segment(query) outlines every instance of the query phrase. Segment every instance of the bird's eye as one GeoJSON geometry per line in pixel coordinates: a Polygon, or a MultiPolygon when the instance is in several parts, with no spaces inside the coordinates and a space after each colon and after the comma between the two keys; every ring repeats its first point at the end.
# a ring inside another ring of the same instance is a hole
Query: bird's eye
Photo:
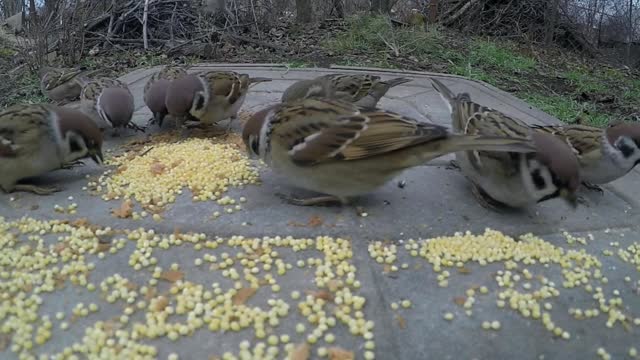
{"type": "Polygon", "coordinates": [[[535,169],[531,174],[532,179],[537,189],[540,190],[544,189],[546,182],[541,173],[539,169],[535,169]]]}
{"type": "Polygon", "coordinates": [[[258,138],[253,136],[251,136],[250,141],[251,150],[252,150],[254,154],[258,155],[259,153],[259,145],[258,138]]]}
{"type": "Polygon", "coordinates": [[[79,142],[79,141],[77,138],[73,137],[71,137],[69,142],[70,150],[73,153],[78,152],[83,150],[83,148],[79,142]]]}

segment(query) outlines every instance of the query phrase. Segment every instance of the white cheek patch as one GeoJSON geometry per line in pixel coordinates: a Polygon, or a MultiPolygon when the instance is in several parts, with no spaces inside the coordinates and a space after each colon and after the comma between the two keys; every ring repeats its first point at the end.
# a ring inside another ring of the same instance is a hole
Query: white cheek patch
{"type": "Polygon", "coordinates": [[[556,192],[558,189],[553,182],[553,178],[549,169],[535,159],[527,161],[526,159],[521,158],[520,164],[521,174],[524,186],[528,193],[537,201],[556,192]],[[532,173],[537,170],[544,181],[544,187],[540,190],[534,182],[532,173]]]}
{"type": "Polygon", "coordinates": [[[113,124],[102,107],[101,102],[102,95],[100,95],[97,100],[96,103],[96,110],[103,121],[107,122],[107,123],[113,127],[113,124]]]}

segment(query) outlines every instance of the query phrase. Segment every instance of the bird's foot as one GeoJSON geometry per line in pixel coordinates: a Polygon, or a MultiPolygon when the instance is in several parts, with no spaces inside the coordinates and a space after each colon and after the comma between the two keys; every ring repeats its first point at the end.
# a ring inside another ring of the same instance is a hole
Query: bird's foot
{"type": "Polygon", "coordinates": [[[579,195],[577,196],[576,197],[576,203],[586,207],[589,207],[589,203],[587,199],[584,197],[579,195]]]}
{"type": "Polygon", "coordinates": [[[61,168],[61,169],[70,170],[76,167],[84,166],[85,164],[83,161],[79,160],[71,162],[62,165],[61,168]]]}
{"type": "Polygon", "coordinates": [[[451,160],[447,166],[446,167],[447,170],[461,170],[460,166],[457,161],[458,160],[451,160]]]}
{"type": "Polygon", "coordinates": [[[498,212],[505,212],[506,206],[502,203],[490,197],[486,192],[476,185],[472,184],[471,190],[473,195],[480,205],[487,209],[492,210],[498,212]]]}
{"type": "Polygon", "coordinates": [[[132,122],[129,122],[127,126],[127,128],[133,129],[133,130],[142,132],[144,133],[146,129],[145,127],[141,127],[138,125],[132,122]]]}
{"type": "Polygon", "coordinates": [[[24,184],[18,184],[14,186],[13,192],[17,191],[30,192],[34,193],[38,195],[50,195],[56,192],[62,191],[62,189],[58,187],[54,186],[42,187],[34,185],[24,184]]]}
{"type": "Polygon", "coordinates": [[[593,184],[588,182],[582,182],[583,185],[586,189],[600,193],[602,195],[604,194],[604,190],[599,186],[597,184],[593,184]]]}
{"type": "Polygon", "coordinates": [[[344,200],[340,198],[335,196],[327,195],[305,198],[298,198],[288,195],[279,193],[275,194],[287,203],[298,206],[327,206],[331,204],[335,205],[336,203],[341,205],[346,204],[344,200]]]}

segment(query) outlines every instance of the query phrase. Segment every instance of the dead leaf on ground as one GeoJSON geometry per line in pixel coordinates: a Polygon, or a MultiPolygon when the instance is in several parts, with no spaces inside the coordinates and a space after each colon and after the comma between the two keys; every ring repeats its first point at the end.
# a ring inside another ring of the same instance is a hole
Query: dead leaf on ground
{"type": "Polygon", "coordinates": [[[153,288],[148,288],[148,289],[145,295],[145,300],[149,301],[150,300],[154,297],[156,293],[156,289],[152,287],[153,288]]]}
{"type": "Polygon", "coordinates": [[[406,327],[406,319],[403,317],[399,315],[396,315],[396,320],[400,329],[405,329],[406,327]]]}
{"type": "Polygon", "coordinates": [[[116,209],[112,210],[112,213],[115,217],[124,219],[129,217],[132,215],[133,211],[133,204],[131,200],[125,200],[118,209],[116,209]]]}
{"type": "Polygon", "coordinates": [[[168,270],[161,273],[160,278],[162,279],[173,283],[184,278],[184,272],[176,270],[168,270]]]}
{"type": "Polygon", "coordinates": [[[461,296],[457,296],[459,297],[454,297],[454,299],[453,300],[456,305],[463,306],[466,302],[466,298],[461,296]]]}
{"type": "Polygon", "coordinates": [[[310,227],[317,227],[322,225],[323,223],[323,221],[321,217],[316,215],[312,215],[314,216],[311,216],[307,224],[310,227]]]}
{"type": "Polygon", "coordinates": [[[315,291],[306,291],[306,294],[312,296],[316,298],[322,299],[326,301],[332,302],[334,299],[334,295],[330,292],[326,290],[319,290],[315,291]]]}
{"type": "Polygon", "coordinates": [[[387,274],[391,272],[391,267],[393,267],[389,264],[384,264],[383,269],[383,273],[386,274],[387,274]]]}
{"type": "Polygon", "coordinates": [[[167,167],[163,164],[159,162],[155,162],[151,164],[150,169],[151,173],[155,175],[161,175],[165,172],[166,168],[167,167]]]}
{"type": "Polygon", "coordinates": [[[80,218],[71,222],[71,225],[75,227],[89,227],[91,224],[87,218],[80,218]]]}
{"type": "Polygon", "coordinates": [[[340,281],[336,279],[332,279],[327,282],[327,288],[332,292],[336,292],[342,284],[341,281],[340,281]]]}
{"type": "Polygon", "coordinates": [[[155,304],[154,309],[156,312],[163,311],[169,304],[169,300],[167,297],[163,296],[159,296],[156,301],[155,304]]]}
{"type": "Polygon", "coordinates": [[[458,268],[458,273],[463,274],[470,274],[471,272],[471,270],[465,267],[462,267],[458,268]]]}
{"type": "Polygon", "coordinates": [[[104,252],[108,251],[111,247],[111,243],[98,242],[96,247],[98,252],[104,252]]]}
{"type": "Polygon", "coordinates": [[[355,358],[353,351],[349,351],[339,347],[332,347],[328,349],[328,356],[330,360],[354,360],[355,358]]]}
{"type": "Polygon", "coordinates": [[[57,253],[62,253],[67,247],[67,243],[65,242],[60,242],[54,245],[54,251],[57,253]]]}
{"type": "Polygon", "coordinates": [[[238,305],[245,304],[250,298],[254,296],[257,291],[257,288],[241,288],[234,294],[232,298],[232,302],[234,305],[238,305]]]}
{"type": "Polygon", "coordinates": [[[310,349],[309,344],[305,342],[297,345],[294,350],[290,353],[289,360],[305,360],[309,359],[310,355],[310,349]]]}

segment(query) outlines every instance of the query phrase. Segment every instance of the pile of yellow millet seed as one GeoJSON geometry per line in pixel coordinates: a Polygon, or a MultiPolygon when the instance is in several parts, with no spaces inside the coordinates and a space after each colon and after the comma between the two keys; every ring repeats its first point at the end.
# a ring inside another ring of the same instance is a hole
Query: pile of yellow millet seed
{"type": "Polygon", "coordinates": [[[249,184],[256,184],[259,180],[257,169],[253,167],[243,151],[239,150],[235,144],[215,142],[208,139],[191,138],[176,142],[156,143],[147,145],[141,152],[127,153],[109,159],[106,164],[115,166],[115,170],[108,170],[96,181],[89,182],[86,190],[100,194],[104,200],[124,199],[136,199],[145,210],[156,211],[173,202],[186,189],[190,190],[193,201],[215,200],[221,205],[232,205],[236,211],[241,205],[224,194],[232,187],[243,187],[249,184]]]}

